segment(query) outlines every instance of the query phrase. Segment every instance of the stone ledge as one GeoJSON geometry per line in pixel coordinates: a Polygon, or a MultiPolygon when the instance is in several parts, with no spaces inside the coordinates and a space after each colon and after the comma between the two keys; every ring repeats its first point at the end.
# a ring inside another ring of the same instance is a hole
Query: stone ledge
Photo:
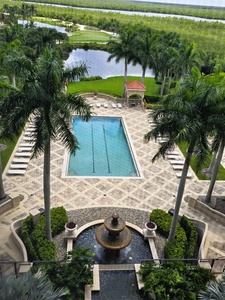
{"type": "Polygon", "coordinates": [[[216,222],[220,223],[221,225],[225,226],[225,215],[222,213],[215,210],[202,202],[198,200],[198,196],[189,195],[185,197],[185,199],[188,203],[188,207],[189,206],[196,209],[201,212],[204,213],[211,218],[216,222]]]}

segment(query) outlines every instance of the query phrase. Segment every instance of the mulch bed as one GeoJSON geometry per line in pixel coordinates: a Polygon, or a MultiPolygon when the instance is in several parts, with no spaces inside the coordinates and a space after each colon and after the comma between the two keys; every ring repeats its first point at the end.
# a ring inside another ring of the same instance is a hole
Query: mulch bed
{"type": "Polygon", "coordinates": [[[207,205],[213,209],[218,211],[224,214],[225,214],[225,197],[212,196],[211,199],[211,201],[209,203],[205,201],[205,197],[203,196],[202,196],[197,199],[207,205]]]}

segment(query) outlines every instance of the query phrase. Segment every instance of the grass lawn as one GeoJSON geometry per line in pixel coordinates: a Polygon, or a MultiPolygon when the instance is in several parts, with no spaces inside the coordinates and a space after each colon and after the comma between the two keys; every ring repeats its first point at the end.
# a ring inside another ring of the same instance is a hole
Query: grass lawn
{"type": "MultiPolygon", "coordinates": [[[[124,77],[122,76],[116,76],[114,77],[110,77],[106,79],[91,81],[83,81],[74,83],[70,83],[68,87],[68,92],[72,92],[81,93],[89,92],[93,93],[97,89],[100,93],[104,93],[119,97],[122,97],[123,89],[123,83],[124,77]]],[[[146,90],[145,95],[154,95],[154,96],[158,95],[159,85],[156,84],[154,78],[146,78],[144,83],[146,87],[146,90]]],[[[141,77],[132,76],[128,76],[126,81],[141,81],[141,77]]]]}
{"type": "MultiPolygon", "coordinates": [[[[196,170],[196,157],[194,156],[192,156],[191,163],[190,165],[193,170],[200,181],[201,180],[210,180],[210,178],[201,173],[201,170],[199,171],[196,170]]],[[[219,174],[218,172],[217,180],[225,180],[225,168],[221,165],[220,164],[219,174]]],[[[184,156],[186,155],[187,144],[185,143],[181,143],[178,145],[180,149],[184,156]]],[[[210,153],[208,158],[202,167],[202,169],[207,168],[210,166],[212,156],[210,153]]]]}
{"type": "Polygon", "coordinates": [[[79,30],[74,32],[73,32],[71,36],[69,36],[69,44],[81,43],[88,42],[86,43],[93,42],[106,43],[110,41],[111,35],[107,33],[99,31],[87,30],[79,30]]]}
{"type": "Polygon", "coordinates": [[[4,170],[12,153],[17,142],[17,140],[14,142],[10,142],[0,141],[0,143],[6,144],[7,145],[7,149],[2,152],[1,152],[0,156],[1,154],[2,165],[2,169],[4,170]]]}

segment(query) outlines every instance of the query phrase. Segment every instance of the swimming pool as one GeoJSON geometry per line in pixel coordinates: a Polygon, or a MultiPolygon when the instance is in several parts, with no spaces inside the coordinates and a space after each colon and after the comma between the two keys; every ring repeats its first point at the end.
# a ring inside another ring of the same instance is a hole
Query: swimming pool
{"type": "Polygon", "coordinates": [[[134,155],[131,149],[123,119],[119,117],[93,117],[87,122],[83,121],[81,117],[75,116],[72,125],[72,130],[78,140],[80,149],[78,149],[75,155],[70,154],[68,158],[67,176],[123,176],[140,177],[139,173],[134,155]]]}

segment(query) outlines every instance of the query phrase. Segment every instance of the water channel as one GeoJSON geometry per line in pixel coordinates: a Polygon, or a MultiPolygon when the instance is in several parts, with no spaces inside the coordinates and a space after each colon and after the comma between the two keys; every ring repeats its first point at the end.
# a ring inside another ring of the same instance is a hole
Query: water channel
{"type": "MultiPolygon", "coordinates": [[[[66,5],[51,4],[43,3],[28,2],[26,3],[33,4],[44,5],[49,6],[62,7],[75,9],[84,10],[94,11],[109,12],[118,13],[129,15],[137,15],[151,17],[169,17],[182,18],[197,21],[216,22],[224,23],[225,25],[225,20],[211,19],[202,18],[198,17],[182,15],[171,14],[161,13],[142,12],[140,11],[129,11],[117,10],[109,9],[89,8],[77,7],[66,5]]],[[[214,6],[220,6],[219,4],[214,4],[214,6]]],[[[202,4],[203,7],[206,4],[202,4]]],[[[198,5],[201,6],[201,3],[198,5]]],[[[219,0],[218,3],[220,1],[222,0],[219,0]]]]}

